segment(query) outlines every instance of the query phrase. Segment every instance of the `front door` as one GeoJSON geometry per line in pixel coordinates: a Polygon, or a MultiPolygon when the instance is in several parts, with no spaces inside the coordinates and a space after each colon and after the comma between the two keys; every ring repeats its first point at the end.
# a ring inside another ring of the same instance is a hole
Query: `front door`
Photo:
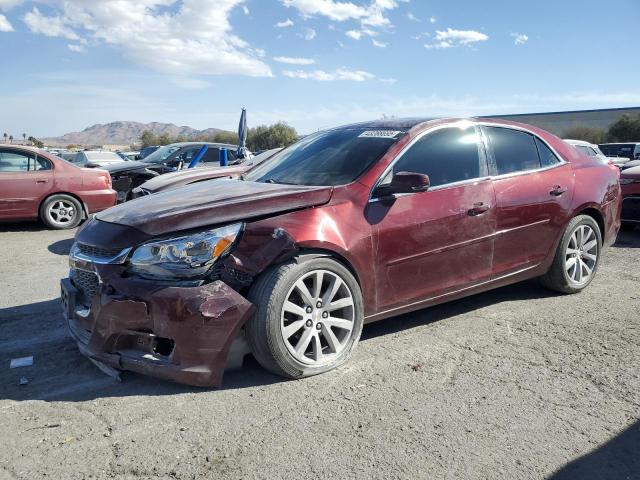
{"type": "Polygon", "coordinates": [[[429,176],[431,187],[425,192],[399,195],[390,199],[372,198],[367,207],[367,220],[372,224],[378,312],[431,298],[490,278],[495,227],[495,202],[492,183],[488,178],[484,152],[476,127],[467,128],[442,128],[428,133],[403,152],[383,181],[389,181],[392,175],[401,171],[423,173],[429,176]]]}

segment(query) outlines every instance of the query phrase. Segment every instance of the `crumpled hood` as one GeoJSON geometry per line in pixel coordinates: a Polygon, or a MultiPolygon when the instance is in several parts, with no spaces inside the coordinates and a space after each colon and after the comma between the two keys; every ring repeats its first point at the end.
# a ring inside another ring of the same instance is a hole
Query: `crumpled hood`
{"type": "Polygon", "coordinates": [[[333,188],[327,187],[304,186],[273,184],[221,179],[213,182],[198,183],[148,196],[141,197],[106,210],[97,214],[96,218],[101,221],[127,226],[153,236],[194,228],[242,220],[325,204],[330,200],[333,188]]]}
{"type": "Polygon", "coordinates": [[[145,182],[141,187],[150,192],[154,192],[161,191],[169,187],[174,187],[204,180],[234,175],[245,172],[248,168],[242,165],[237,166],[219,167],[201,167],[181,170],[160,175],[145,182]]]}

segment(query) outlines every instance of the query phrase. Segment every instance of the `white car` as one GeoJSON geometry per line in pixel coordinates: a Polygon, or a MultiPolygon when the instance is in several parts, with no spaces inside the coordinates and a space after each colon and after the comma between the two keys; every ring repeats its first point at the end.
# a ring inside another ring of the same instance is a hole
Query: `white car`
{"type": "Polygon", "coordinates": [[[613,157],[607,157],[600,149],[598,145],[589,143],[585,141],[579,140],[565,139],[564,141],[568,143],[582,153],[588,156],[595,157],[599,158],[603,163],[607,164],[611,161],[619,167],[619,162],[624,159],[613,157]]]}
{"type": "Polygon", "coordinates": [[[97,151],[83,151],[77,152],[73,162],[74,164],[82,166],[95,167],[102,167],[108,165],[126,161],[115,152],[95,150],[97,151]]]}

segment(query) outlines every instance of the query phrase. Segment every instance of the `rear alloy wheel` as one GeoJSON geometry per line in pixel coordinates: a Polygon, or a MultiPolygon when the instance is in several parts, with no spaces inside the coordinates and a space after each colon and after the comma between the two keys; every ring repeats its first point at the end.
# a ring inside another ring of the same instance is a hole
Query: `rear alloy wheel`
{"type": "Polygon", "coordinates": [[[263,274],[250,289],[249,298],[256,307],[256,312],[246,326],[247,337],[255,357],[264,367],[275,373],[292,378],[304,377],[328,371],[342,364],[348,359],[360,337],[363,320],[362,298],[359,286],[351,273],[339,263],[329,258],[322,257],[300,262],[293,262],[275,267],[263,274]]]}
{"type": "Polygon", "coordinates": [[[54,229],[67,229],[76,227],[82,221],[82,207],[76,198],[66,195],[55,195],[45,200],[40,209],[40,218],[47,227],[54,229]]]}
{"type": "Polygon", "coordinates": [[[592,217],[585,215],[580,215],[571,220],[566,228],[555,255],[553,263],[548,273],[541,278],[542,284],[551,289],[565,293],[577,293],[581,291],[592,281],[597,269],[602,247],[602,239],[599,227],[592,217]]]}

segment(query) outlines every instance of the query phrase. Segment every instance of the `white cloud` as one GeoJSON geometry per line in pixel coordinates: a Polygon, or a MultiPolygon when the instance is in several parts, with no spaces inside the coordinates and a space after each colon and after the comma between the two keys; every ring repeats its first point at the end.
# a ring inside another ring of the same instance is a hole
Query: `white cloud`
{"type": "Polygon", "coordinates": [[[407,18],[412,21],[418,22],[422,21],[420,19],[411,12],[408,12],[407,14],[407,18]]]}
{"type": "Polygon", "coordinates": [[[386,48],[388,45],[388,43],[383,42],[372,39],[372,43],[375,47],[382,48],[386,48]]]}
{"type": "Polygon", "coordinates": [[[87,50],[85,46],[80,44],[67,44],[68,49],[73,52],[80,53],[85,53],[87,50]]]}
{"type": "Polygon", "coordinates": [[[211,83],[201,79],[188,77],[176,76],[178,77],[171,78],[171,82],[180,87],[186,89],[202,89],[210,87],[211,83]]]}
{"type": "Polygon", "coordinates": [[[349,20],[354,20],[359,21],[364,25],[377,26],[377,27],[390,25],[389,19],[384,16],[385,11],[394,9],[398,6],[395,0],[373,0],[366,6],[358,5],[349,1],[325,0],[280,0],[285,7],[297,9],[303,17],[318,16],[324,16],[334,21],[342,22],[349,20]]]}
{"type": "Polygon", "coordinates": [[[315,60],[307,58],[300,58],[280,56],[278,57],[274,57],[273,60],[280,63],[295,65],[311,65],[315,63],[315,60]]]}
{"type": "Polygon", "coordinates": [[[79,40],[80,37],[75,33],[73,29],[68,26],[69,21],[61,16],[54,16],[48,17],[40,13],[39,8],[35,7],[22,18],[26,24],[33,33],[36,33],[51,37],[62,37],[71,40],[79,40]]]}
{"type": "Polygon", "coordinates": [[[251,48],[247,42],[234,34],[229,18],[233,8],[244,6],[244,0],[218,0],[214,2],[206,0],[130,0],[108,1],[64,0],[37,0],[36,3],[43,3],[54,9],[54,15],[44,15],[35,7],[23,18],[32,32],[50,36],[61,37],[76,41],[89,38],[95,41],[107,43],[118,49],[133,62],[161,72],[177,75],[223,75],[272,76],[270,68],[259,57],[259,50],[251,48]]]}
{"type": "Polygon", "coordinates": [[[380,82],[391,85],[397,83],[397,79],[395,78],[382,78],[381,77],[380,82]]]}
{"type": "Polygon", "coordinates": [[[468,30],[464,31],[449,28],[445,31],[436,31],[433,43],[425,45],[426,48],[433,49],[443,49],[461,46],[468,46],[478,42],[486,41],[489,37],[485,34],[474,30],[468,30]]]}
{"type": "Polygon", "coordinates": [[[351,70],[344,68],[340,68],[333,72],[327,72],[323,70],[317,70],[308,72],[300,70],[292,71],[283,71],[282,74],[287,77],[291,78],[308,79],[319,81],[334,81],[338,80],[355,81],[360,82],[373,79],[376,76],[366,71],[355,70],[351,70]]]}
{"type": "Polygon", "coordinates": [[[313,40],[316,36],[316,31],[312,28],[307,28],[305,31],[304,35],[304,39],[307,40],[313,40]]]}
{"type": "Polygon", "coordinates": [[[242,8],[243,12],[245,15],[249,15],[250,14],[250,10],[249,9],[246,5],[242,5],[242,8]]]}
{"type": "Polygon", "coordinates": [[[529,40],[529,37],[525,34],[516,33],[512,33],[511,35],[514,39],[515,46],[516,45],[521,45],[525,43],[529,40]]]}
{"type": "Polygon", "coordinates": [[[433,24],[436,23],[437,20],[435,16],[434,18],[433,16],[429,18],[429,22],[433,24]]]}
{"type": "Polygon", "coordinates": [[[4,15],[0,14],[0,32],[11,32],[14,30],[11,24],[8,20],[4,15]]]}
{"type": "Polygon", "coordinates": [[[345,35],[355,40],[360,40],[361,36],[362,38],[362,32],[360,31],[354,30],[350,30],[346,32],[345,35]]]}
{"type": "Polygon", "coordinates": [[[294,25],[294,23],[291,19],[287,18],[286,20],[278,22],[274,25],[274,27],[279,28],[285,28],[290,27],[294,25]]]}

